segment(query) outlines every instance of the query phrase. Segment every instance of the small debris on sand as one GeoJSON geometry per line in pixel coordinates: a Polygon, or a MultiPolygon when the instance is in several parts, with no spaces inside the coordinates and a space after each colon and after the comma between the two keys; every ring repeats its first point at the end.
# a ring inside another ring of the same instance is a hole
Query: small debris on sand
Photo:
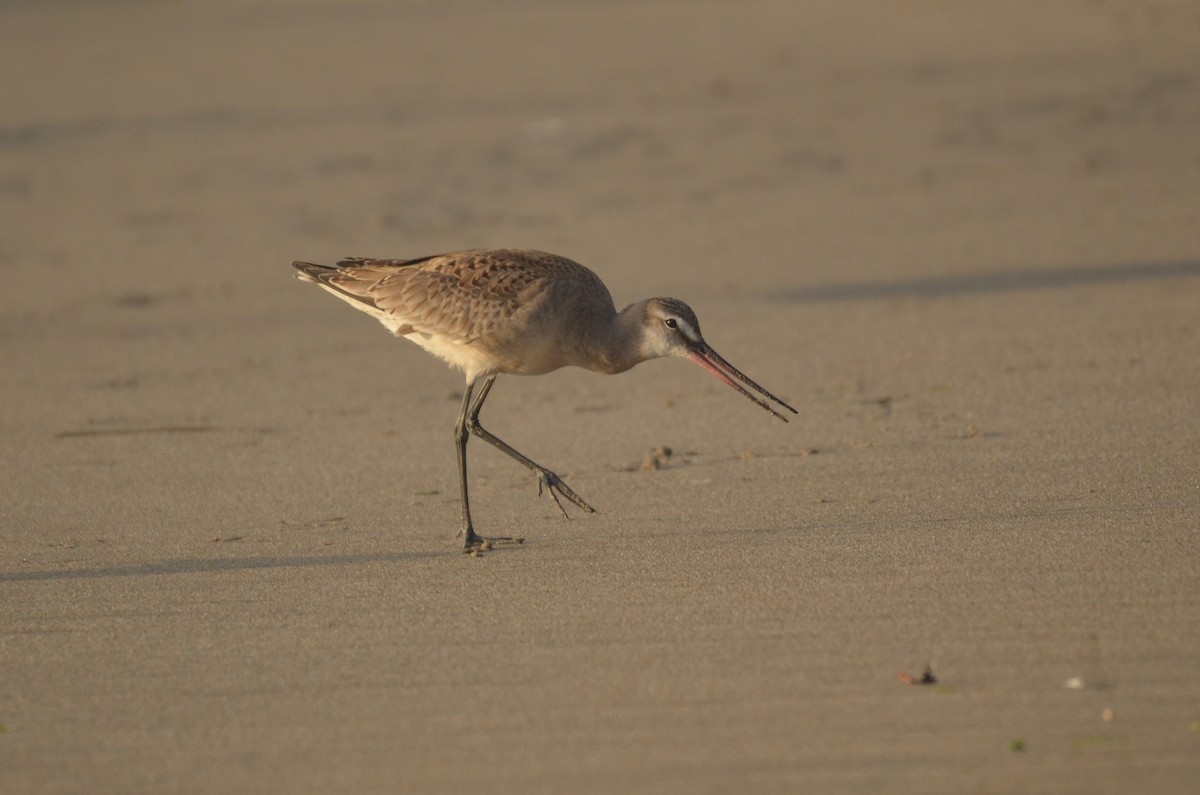
{"type": "Polygon", "coordinates": [[[911,675],[906,672],[899,672],[898,676],[901,682],[907,685],[932,685],[937,683],[937,679],[933,673],[931,665],[927,664],[922,675],[918,678],[911,675]]]}
{"type": "Polygon", "coordinates": [[[640,471],[648,471],[657,470],[663,468],[674,452],[670,447],[662,446],[658,446],[650,450],[640,466],[640,471]]]}

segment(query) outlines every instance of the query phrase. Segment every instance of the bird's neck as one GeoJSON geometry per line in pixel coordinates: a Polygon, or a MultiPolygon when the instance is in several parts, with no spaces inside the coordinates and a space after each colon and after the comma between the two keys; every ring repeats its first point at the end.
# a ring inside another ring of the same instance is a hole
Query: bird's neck
{"type": "Polygon", "coordinates": [[[612,374],[623,372],[652,357],[644,352],[644,329],[647,301],[640,301],[627,307],[614,315],[611,320],[596,352],[593,368],[601,372],[612,374]]]}

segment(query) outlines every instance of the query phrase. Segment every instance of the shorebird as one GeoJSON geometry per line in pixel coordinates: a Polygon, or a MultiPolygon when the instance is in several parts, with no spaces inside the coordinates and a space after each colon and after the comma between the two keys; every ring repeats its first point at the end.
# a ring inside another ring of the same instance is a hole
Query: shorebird
{"type": "Polygon", "coordinates": [[[453,252],[410,260],[350,258],[329,266],[296,261],[297,278],[313,283],[378,320],[395,335],[406,338],[466,373],[466,386],[454,431],[461,493],[463,552],[480,552],[498,542],[521,543],[521,538],[480,536],[474,529],[469,506],[466,445],[472,434],[496,447],[536,474],[539,492],[547,492],[564,518],[569,518],[559,495],[586,512],[595,511],[556,474],[522,454],[481,426],[479,414],[498,375],[538,375],[571,365],[606,374],[622,373],[642,361],[663,357],[686,357],[780,420],[788,421],[771,403],[793,413],[797,411],[733,367],[702,338],[696,315],[686,303],[672,298],[649,298],[617,311],[607,287],[593,271],[567,258],[539,251],[511,249],[484,249],[453,252]]]}

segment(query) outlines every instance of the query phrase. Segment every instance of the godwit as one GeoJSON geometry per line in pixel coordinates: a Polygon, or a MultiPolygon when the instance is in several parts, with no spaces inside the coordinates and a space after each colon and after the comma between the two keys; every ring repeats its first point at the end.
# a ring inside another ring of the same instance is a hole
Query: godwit
{"type": "Polygon", "coordinates": [[[607,287],[590,269],[565,258],[536,250],[464,250],[412,260],[345,259],[332,266],[293,262],[299,279],[312,282],[381,322],[395,335],[407,338],[466,374],[466,388],[454,431],[460,480],[464,552],[481,551],[495,542],[514,542],[514,538],[484,538],[475,532],[469,508],[466,449],[469,433],[488,442],[530,469],[566,519],[559,493],[587,513],[595,510],[555,475],[480,426],[479,413],[498,374],[537,375],[570,365],[610,374],[622,372],[645,360],[667,356],[688,358],[776,417],[787,422],[768,400],[791,412],[797,411],[747,377],[716,353],[703,339],[695,313],[684,302],[670,298],[647,298],[617,312],[607,287]]]}

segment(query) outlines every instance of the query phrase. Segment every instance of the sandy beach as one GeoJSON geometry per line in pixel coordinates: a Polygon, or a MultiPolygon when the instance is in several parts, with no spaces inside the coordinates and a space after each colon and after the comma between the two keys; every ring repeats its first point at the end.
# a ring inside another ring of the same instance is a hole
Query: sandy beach
{"type": "Polygon", "coordinates": [[[3,364],[0,530],[0,793],[1191,793],[1200,775],[1200,6],[1193,2],[595,2],[62,2],[0,5],[0,360],[3,364]],[[601,274],[619,306],[656,294],[687,300],[717,351],[801,412],[785,426],[685,361],[656,361],[611,378],[576,369],[499,380],[484,415],[489,429],[558,473],[600,512],[564,521],[524,469],[479,442],[470,447],[473,507],[480,533],[524,535],[524,546],[462,556],[452,427],[464,385],[460,374],[292,275],[289,263],[506,246],[552,250],[601,274]],[[640,466],[660,446],[672,450],[657,470],[640,466]]]}

